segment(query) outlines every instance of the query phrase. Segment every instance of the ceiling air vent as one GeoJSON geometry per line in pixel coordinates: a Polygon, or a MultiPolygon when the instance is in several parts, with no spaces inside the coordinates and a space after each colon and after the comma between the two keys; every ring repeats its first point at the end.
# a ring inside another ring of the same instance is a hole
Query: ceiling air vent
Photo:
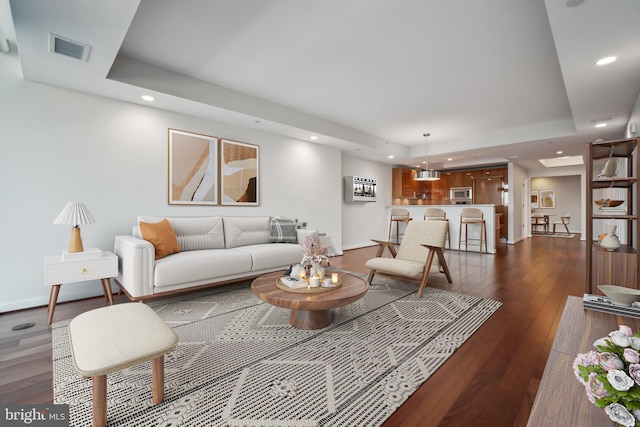
{"type": "Polygon", "coordinates": [[[566,4],[569,7],[574,7],[580,5],[585,0],[568,0],[566,4]]]}
{"type": "Polygon", "coordinates": [[[90,50],[90,46],[67,39],[53,34],[49,34],[50,44],[49,48],[50,52],[56,53],[77,59],[87,63],[90,50]]]}

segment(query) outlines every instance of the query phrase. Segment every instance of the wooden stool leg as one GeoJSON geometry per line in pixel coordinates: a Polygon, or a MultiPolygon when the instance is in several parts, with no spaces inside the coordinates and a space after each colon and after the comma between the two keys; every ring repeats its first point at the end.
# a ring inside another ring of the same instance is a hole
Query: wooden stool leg
{"type": "Polygon", "coordinates": [[[482,225],[484,232],[485,251],[486,252],[488,253],[487,240],[487,235],[486,222],[484,221],[483,220],[482,225]]]}
{"type": "Polygon", "coordinates": [[[162,403],[164,396],[164,355],[163,355],[152,360],[152,385],[153,403],[156,404],[162,403]]]}
{"type": "Polygon", "coordinates": [[[465,251],[468,251],[468,223],[465,223],[465,251]]]}
{"type": "Polygon", "coordinates": [[[107,378],[106,374],[101,376],[92,377],[92,382],[93,394],[92,398],[93,414],[93,427],[102,427],[106,426],[107,418],[107,378]]]}

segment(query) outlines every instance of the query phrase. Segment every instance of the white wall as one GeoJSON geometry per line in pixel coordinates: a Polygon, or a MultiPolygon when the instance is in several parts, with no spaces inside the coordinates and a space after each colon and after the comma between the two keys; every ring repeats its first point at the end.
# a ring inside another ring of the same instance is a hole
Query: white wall
{"type": "Polygon", "coordinates": [[[529,205],[527,204],[528,196],[524,199],[524,194],[529,194],[529,185],[527,171],[524,169],[512,163],[509,163],[509,175],[508,179],[509,183],[508,230],[508,243],[513,244],[521,241],[527,236],[528,231],[524,224],[528,224],[528,220],[525,222],[523,212],[529,205]]]}
{"type": "Polygon", "coordinates": [[[343,232],[342,239],[344,249],[352,249],[373,244],[370,239],[387,240],[389,221],[386,208],[392,203],[392,166],[342,155],[342,176],[349,176],[353,175],[377,179],[377,202],[344,202],[344,189],[341,193],[343,198],[342,209],[343,232]]]}
{"type": "Polygon", "coordinates": [[[625,137],[628,138],[636,138],[640,136],[640,94],[639,94],[630,117],[627,123],[627,127],[625,137]],[[635,124],[636,129],[635,133],[631,133],[629,126],[632,122],[635,124]]]}
{"type": "MultiPolygon", "coordinates": [[[[555,208],[541,208],[536,211],[551,215],[550,220],[551,225],[555,221],[560,221],[562,216],[568,214],[571,216],[569,227],[570,232],[579,233],[582,228],[580,216],[583,205],[583,198],[580,189],[580,176],[565,176],[543,177],[535,178],[531,180],[531,190],[555,190],[555,195],[556,201],[555,208]]],[[[565,231],[561,225],[559,231],[565,231]]],[[[550,231],[552,231],[553,224],[551,227],[550,231]]]]}
{"type": "MultiPolygon", "coordinates": [[[[0,212],[3,242],[0,251],[0,267],[2,274],[0,312],[47,304],[50,290],[43,282],[43,256],[60,254],[70,240],[70,227],[52,225],[53,220],[68,201],[84,201],[99,223],[81,227],[85,246],[95,246],[112,251],[115,234],[129,234],[137,215],[189,216],[210,215],[233,215],[237,216],[280,215],[307,220],[310,227],[331,235],[335,247],[342,247],[342,209],[341,151],[334,148],[259,132],[244,128],[52,87],[22,80],[16,55],[0,55],[0,172],[3,206],[0,212]],[[260,207],[176,206],[167,204],[167,128],[176,128],[260,145],[260,207]]],[[[101,295],[100,281],[62,285],[59,301],[101,295]]]]}
{"type": "MultiPolygon", "coordinates": [[[[559,180],[557,184],[552,180],[556,177],[566,177],[573,176],[580,185],[576,187],[575,182],[571,186],[573,193],[565,193],[560,199],[556,188],[556,209],[543,209],[543,211],[556,216],[553,220],[559,220],[561,215],[568,213],[572,215],[571,221],[572,225],[569,227],[572,232],[581,233],[580,239],[584,241],[586,230],[585,226],[586,214],[585,198],[586,190],[586,171],[584,165],[576,166],[553,168],[530,171],[531,184],[537,178],[545,178],[549,179],[543,189],[553,189],[557,185],[563,185],[559,180]],[[558,202],[563,204],[558,208],[558,202]]],[[[531,189],[534,190],[539,189],[532,184],[531,189]]]]}

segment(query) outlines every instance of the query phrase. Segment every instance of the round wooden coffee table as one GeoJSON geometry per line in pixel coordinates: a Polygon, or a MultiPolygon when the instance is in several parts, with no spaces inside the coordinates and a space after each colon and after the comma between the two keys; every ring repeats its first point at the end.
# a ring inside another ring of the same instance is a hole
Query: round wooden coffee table
{"type": "Polygon", "coordinates": [[[279,307],[291,310],[290,323],[294,328],[309,330],[321,329],[330,325],[332,321],[331,310],[335,308],[345,306],[361,298],[365,294],[369,287],[367,282],[361,278],[352,274],[340,272],[339,274],[342,284],[339,288],[320,293],[308,293],[292,292],[278,288],[276,284],[277,279],[282,277],[282,272],[276,272],[259,277],[253,281],[251,287],[254,294],[264,302],[279,307]]]}

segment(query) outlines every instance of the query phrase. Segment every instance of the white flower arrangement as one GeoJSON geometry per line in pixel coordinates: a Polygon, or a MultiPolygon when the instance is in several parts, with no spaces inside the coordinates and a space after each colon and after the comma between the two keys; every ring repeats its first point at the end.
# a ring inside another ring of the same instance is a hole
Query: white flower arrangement
{"type": "Polygon", "coordinates": [[[620,425],[631,427],[640,427],[640,331],[635,333],[628,326],[620,325],[618,331],[613,331],[607,336],[596,341],[593,346],[599,351],[591,351],[582,354],[578,354],[573,363],[574,372],[577,378],[585,387],[588,399],[599,408],[603,408],[610,419],[620,425]]]}
{"type": "Polygon", "coordinates": [[[304,242],[301,246],[303,250],[303,257],[301,263],[302,265],[315,264],[319,264],[324,261],[328,259],[328,255],[329,247],[323,247],[321,244],[318,233],[313,233],[305,237],[304,242]]]}

